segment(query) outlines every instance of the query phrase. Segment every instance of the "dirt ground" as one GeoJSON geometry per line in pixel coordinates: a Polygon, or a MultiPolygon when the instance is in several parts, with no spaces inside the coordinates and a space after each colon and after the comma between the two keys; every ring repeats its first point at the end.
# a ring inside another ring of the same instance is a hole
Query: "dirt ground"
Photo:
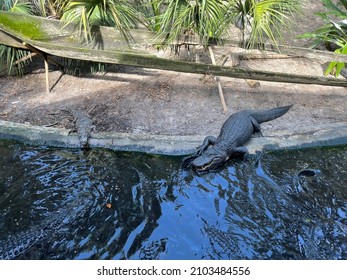
{"type": "MultiPolygon", "coordinates": [[[[294,104],[293,108],[283,117],[262,125],[264,135],[271,135],[271,131],[282,129],[305,130],[305,127],[338,122],[345,122],[347,118],[347,89],[339,87],[263,82],[257,87],[251,87],[246,80],[221,77],[228,110],[227,114],[223,113],[217,90],[217,86],[213,78],[200,75],[180,73],[123,66],[115,66],[107,73],[77,77],[61,73],[52,67],[50,74],[51,93],[45,94],[45,78],[42,61],[38,60],[30,68],[29,73],[22,77],[0,77],[0,119],[37,125],[69,128],[74,128],[73,117],[69,111],[79,110],[88,114],[93,120],[96,132],[105,131],[161,135],[217,135],[222,124],[230,114],[242,109],[251,108],[255,109],[294,104]]],[[[317,61],[305,59],[293,58],[289,59],[276,59],[241,61],[240,64],[250,68],[301,74],[322,75],[324,67],[317,61]]],[[[318,26],[319,18],[312,13],[322,9],[322,5],[318,2],[305,7],[304,14],[297,22],[298,26],[294,28],[294,35],[314,29],[318,26]]],[[[288,35],[286,42],[295,45],[303,45],[307,42],[300,40],[293,40],[288,35]]]]}

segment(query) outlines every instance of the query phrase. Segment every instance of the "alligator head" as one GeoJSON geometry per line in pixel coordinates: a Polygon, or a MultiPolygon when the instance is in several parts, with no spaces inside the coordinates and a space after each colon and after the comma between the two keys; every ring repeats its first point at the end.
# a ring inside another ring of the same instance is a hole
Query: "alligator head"
{"type": "Polygon", "coordinates": [[[204,153],[195,159],[192,163],[193,168],[199,173],[204,173],[215,169],[219,167],[225,162],[227,161],[229,157],[228,154],[222,151],[216,150],[213,146],[209,148],[204,152],[204,153]]]}

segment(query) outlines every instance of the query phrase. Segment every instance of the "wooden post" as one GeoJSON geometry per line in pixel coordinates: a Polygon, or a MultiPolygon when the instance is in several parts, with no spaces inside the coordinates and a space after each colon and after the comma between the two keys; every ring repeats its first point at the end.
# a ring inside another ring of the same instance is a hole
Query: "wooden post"
{"type": "MultiPolygon", "coordinates": [[[[27,48],[37,54],[41,55],[44,59],[45,74],[46,86],[46,91],[47,95],[50,91],[49,78],[49,66],[48,61],[49,59],[47,53],[41,51],[36,48],[25,42],[21,43],[27,48]]],[[[55,62],[54,59],[53,62],[55,62]]]]}
{"type": "MultiPolygon", "coordinates": [[[[227,112],[227,108],[226,104],[222,87],[221,82],[219,76],[215,76],[215,79],[217,83],[219,94],[223,109],[224,114],[225,113],[227,112]]],[[[208,48],[211,60],[213,65],[216,65],[216,62],[214,54],[211,46],[208,46],[208,48]]]]}
{"type": "Polygon", "coordinates": [[[45,70],[46,86],[46,92],[48,95],[50,91],[49,78],[49,70],[48,59],[47,54],[45,54],[43,55],[44,59],[45,70]]]}

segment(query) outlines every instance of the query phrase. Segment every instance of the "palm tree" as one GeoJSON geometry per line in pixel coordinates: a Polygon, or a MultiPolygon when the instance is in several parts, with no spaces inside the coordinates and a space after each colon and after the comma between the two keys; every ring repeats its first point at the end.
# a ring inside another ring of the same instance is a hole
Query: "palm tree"
{"type": "Polygon", "coordinates": [[[154,28],[163,39],[165,44],[170,44],[179,38],[180,35],[184,35],[195,34],[199,36],[202,44],[206,45],[210,39],[215,39],[220,38],[224,31],[223,20],[226,11],[227,5],[226,1],[218,0],[174,0],[170,1],[162,0],[150,0],[154,13],[154,28]]]}
{"type": "Polygon", "coordinates": [[[150,28],[156,31],[166,45],[171,44],[182,35],[194,34],[198,36],[202,44],[206,46],[212,42],[213,44],[222,42],[221,38],[226,35],[230,24],[237,24],[244,30],[250,26],[250,36],[247,46],[253,46],[268,39],[275,42],[280,37],[281,31],[292,14],[297,11],[301,3],[297,0],[1,0],[1,9],[10,10],[15,12],[30,13],[42,16],[59,18],[68,24],[72,22],[77,23],[85,41],[89,42],[93,39],[92,26],[97,25],[115,26],[124,36],[128,42],[132,39],[129,31],[140,23],[148,26],[147,22],[151,23],[150,28]],[[138,8],[143,3],[142,10],[149,12],[150,17],[145,20],[138,8]]]}
{"type": "Polygon", "coordinates": [[[152,19],[153,30],[156,30],[162,38],[165,38],[165,43],[170,44],[176,40],[180,35],[187,34],[195,34],[199,36],[202,43],[206,44],[212,40],[214,42],[222,42],[221,37],[227,34],[231,24],[235,24],[245,32],[249,29],[249,39],[247,45],[252,47],[269,39],[276,43],[281,37],[282,30],[288,27],[288,22],[293,14],[299,10],[301,4],[299,0],[230,0],[226,1],[220,0],[147,0],[147,3],[152,5],[154,17],[152,19]]]}
{"type": "Polygon", "coordinates": [[[79,24],[81,33],[84,35],[84,39],[88,42],[93,39],[91,28],[94,25],[115,26],[123,35],[127,41],[131,40],[131,35],[129,32],[130,29],[136,27],[139,22],[143,21],[143,20],[140,14],[129,1],[123,0],[71,0],[66,4],[64,13],[61,20],[69,23],[73,22],[79,24]]]}
{"type": "Polygon", "coordinates": [[[0,3],[0,10],[2,10],[19,13],[27,14],[31,13],[32,6],[30,2],[26,1],[16,0],[1,0],[0,3]]]}
{"type": "MultiPolygon", "coordinates": [[[[85,42],[93,41],[92,26],[96,25],[115,26],[124,36],[127,41],[131,40],[130,29],[136,26],[139,22],[143,22],[142,16],[135,8],[132,1],[124,0],[0,0],[0,9],[2,10],[26,14],[31,14],[39,16],[61,19],[66,24],[73,23],[77,23],[83,36],[85,42]]],[[[30,52],[25,50],[21,50],[10,47],[0,46],[0,61],[1,65],[6,65],[9,73],[14,73],[14,70],[19,70],[18,74],[22,74],[22,69],[26,61],[24,58],[30,56],[30,52]]],[[[68,60],[68,65],[67,69],[72,68],[77,63],[71,63],[68,60]]],[[[96,69],[101,69],[99,63],[96,69]]]]}
{"type": "Polygon", "coordinates": [[[261,45],[269,39],[270,40],[277,45],[278,40],[282,38],[282,31],[285,29],[290,29],[288,24],[291,20],[291,17],[300,10],[300,1],[296,0],[229,0],[228,14],[227,18],[243,31],[244,37],[244,47],[255,47],[261,45]]]}

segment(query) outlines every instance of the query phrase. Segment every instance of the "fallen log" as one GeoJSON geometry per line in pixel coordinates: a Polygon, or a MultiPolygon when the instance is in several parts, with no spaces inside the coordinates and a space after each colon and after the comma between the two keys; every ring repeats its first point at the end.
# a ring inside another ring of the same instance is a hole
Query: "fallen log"
{"type": "MultiPolygon", "coordinates": [[[[119,33],[112,28],[97,28],[100,33],[94,44],[81,44],[78,38],[76,28],[70,25],[63,29],[61,27],[61,22],[32,16],[26,16],[0,11],[0,26],[1,34],[6,34],[6,40],[2,40],[3,36],[0,37],[0,43],[6,43],[11,36],[11,44],[15,44],[12,39],[16,40],[23,46],[34,48],[46,55],[52,55],[66,58],[106,63],[127,65],[189,73],[206,74],[244,79],[257,80],[276,82],[325,85],[347,87],[347,81],[344,79],[340,79],[321,76],[297,75],[284,73],[279,73],[246,68],[238,66],[234,67],[188,62],[162,58],[147,53],[142,45],[155,43],[156,37],[154,33],[136,30],[132,32],[134,39],[133,45],[128,45],[121,37],[119,33]]],[[[192,43],[197,38],[190,36],[183,39],[192,43]]],[[[347,60],[347,56],[345,54],[342,58],[347,60]]],[[[328,54],[335,56],[332,52],[328,54]]],[[[312,52],[317,54],[322,52],[312,52]]]]}
{"type": "Polygon", "coordinates": [[[197,63],[160,58],[154,55],[149,54],[122,52],[111,50],[98,50],[85,48],[67,47],[62,48],[61,46],[54,45],[44,42],[35,42],[35,48],[52,55],[63,57],[98,62],[118,64],[148,68],[159,69],[179,72],[201,74],[207,74],[217,76],[221,76],[244,79],[258,80],[274,82],[308,84],[312,84],[347,87],[347,80],[343,79],[331,78],[323,76],[314,76],[283,73],[278,73],[267,71],[261,71],[238,66],[234,67],[197,63]]]}

